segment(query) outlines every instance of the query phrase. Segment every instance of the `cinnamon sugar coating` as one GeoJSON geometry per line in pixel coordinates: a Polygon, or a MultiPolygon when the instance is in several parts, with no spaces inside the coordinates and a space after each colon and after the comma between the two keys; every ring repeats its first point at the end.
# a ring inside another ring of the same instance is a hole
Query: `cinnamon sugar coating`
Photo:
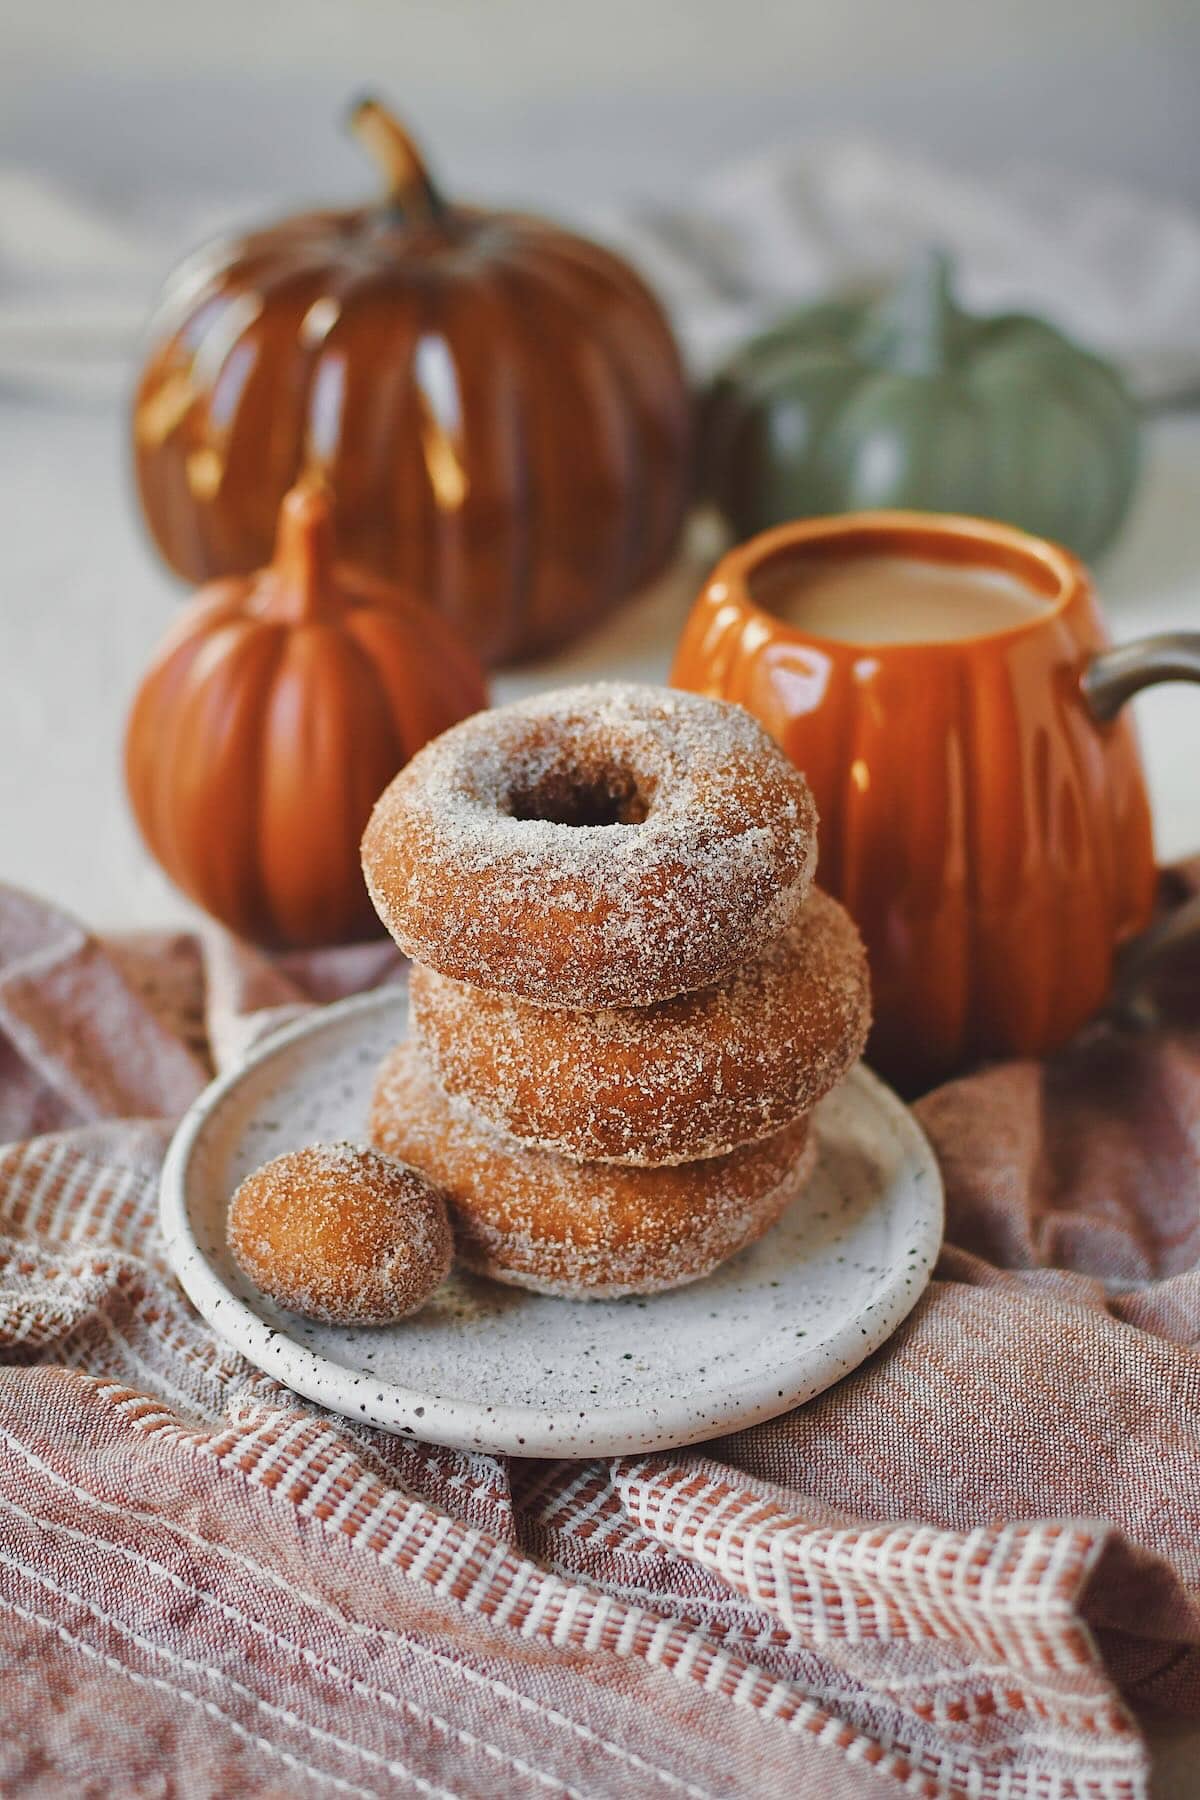
{"type": "Polygon", "coordinates": [[[427,745],[384,790],[363,837],[363,868],[376,909],[403,951],[446,976],[543,1005],[588,1009],[650,1004],[717,983],[791,925],[808,891],[816,856],[816,813],[806,782],[758,722],[738,705],[663,688],[604,682],[539,696],[469,718],[427,745]]]}
{"type": "Polygon", "coordinates": [[[453,1241],[444,1198],[421,1172],[371,1148],[341,1143],[310,1147],[275,1158],[246,1178],[236,1190],[227,1219],[227,1242],[236,1261],[257,1287],[281,1306],[312,1318],[335,1324],[379,1325],[391,1323],[418,1309],[447,1276],[452,1262],[453,1241]]]}
{"type": "Polygon", "coordinates": [[[662,1291],[700,1278],[765,1233],[804,1188],[816,1157],[806,1118],[795,1121],[771,1138],[721,1157],[669,1168],[630,1169],[608,1164],[586,1164],[520,1145],[441,1091],[414,1042],[405,1041],[385,1059],[378,1078],[370,1119],[370,1137],[381,1149],[419,1165],[439,1184],[448,1198],[460,1260],[477,1272],[517,1286],[571,1298],[606,1298],[662,1291]]]}
{"type": "Polygon", "coordinates": [[[521,1142],[579,1159],[654,1167],[711,1157],[772,1134],[811,1108],[846,1073],[862,1052],[871,1020],[866,955],[851,918],[837,902],[814,887],[796,921],[755,960],[742,965],[723,984],[646,1007],[589,1012],[545,1007],[479,990],[418,966],[411,971],[410,992],[414,1030],[442,1087],[521,1142]]]}

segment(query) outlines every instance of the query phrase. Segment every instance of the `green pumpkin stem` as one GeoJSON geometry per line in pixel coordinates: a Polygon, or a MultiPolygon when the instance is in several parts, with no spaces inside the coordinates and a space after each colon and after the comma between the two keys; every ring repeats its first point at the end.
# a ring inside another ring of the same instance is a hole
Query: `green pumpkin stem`
{"type": "Polygon", "coordinates": [[[884,295],[871,311],[863,330],[860,350],[869,361],[893,372],[914,375],[932,375],[942,372],[948,364],[954,327],[959,316],[952,294],[952,264],[946,252],[931,248],[918,256],[898,283],[884,295]]]}
{"type": "Polygon", "coordinates": [[[413,140],[390,111],[375,97],[363,96],[351,107],[348,121],[350,130],[381,170],[385,183],[385,204],[411,225],[436,223],[446,211],[446,205],[413,140]]]}

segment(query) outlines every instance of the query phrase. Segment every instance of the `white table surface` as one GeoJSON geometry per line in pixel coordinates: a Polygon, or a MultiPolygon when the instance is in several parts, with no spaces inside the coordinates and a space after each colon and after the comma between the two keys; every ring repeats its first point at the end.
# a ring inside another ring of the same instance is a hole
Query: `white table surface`
{"type": "MultiPolygon", "coordinates": [[[[120,768],[121,727],[140,669],[172,616],[181,591],[159,566],[142,537],[128,483],[123,419],[115,407],[84,408],[7,397],[0,409],[0,877],[56,900],[95,928],[183,924],[195,915],[158,872],[136,837],[124,800],[120,768]]],[[[1101,593],[1116,637],[1170,629],[1200,628],[1200,415],[1160,419],[1149,431],[1147,477],[1127,532],[1098,575],[1101,593]]],[[[500,678],[495,697],[508,698],[538,685],[617,674],[660,679],[705,564],[683,560],[667,579],[564,659],[500,678]]],[[[1200,692],[1167,687],[1133,703],[1143,736],[1160,855],[1165,861],[1200,850],[1200,692]]],[[[1155,1800],[1192,1800],[1200,1791],[1200,1728],[1171,1726],[1152,1730],[1155,1800]]]]}

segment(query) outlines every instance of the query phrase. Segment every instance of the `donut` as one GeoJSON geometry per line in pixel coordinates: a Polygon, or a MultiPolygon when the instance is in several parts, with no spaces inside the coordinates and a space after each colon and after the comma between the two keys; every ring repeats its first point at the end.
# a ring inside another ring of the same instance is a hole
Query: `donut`
{"type": "Polygon", "coordinates": [[[447,1195],[460,1260],[479,1274],[545,1294],[581,1299],[654,1293],[697,1280],[767,1231],[807,1182],[815,1159],[807,1119],[796,1120],[773,1137],[719,1158],[662,1169],[629,1169],[610,1164],[586,1164],[520,1145],[443,1092],[411,1039],[392,1052],[380,1070],[371,1111],[369,1135],[379,1147],[424,1169],[447,1195]]]}
{"type": "Polygon", "coordinates": [[[870,994],[865,953],[856,928],[838,902],[814,888],[796,921],[755,960],[742,966],[721,985],[645,1007],[590,1012],[540,1007],[508,996],[489,994],[419,966],[410,975],[413,1029],[440,1084],[518,1141],[579,1159],[655,1167],[722,1155],[735,1147],[769,1136],[814,1106],[862,1054],[870,1021],[870,994]]]}
{"type": "Polygon", "coordinates": [[[368,824],[361,847],[366,881],[379,916],[408,956],[452,978],[544,1005],[583,1008],[647,1005],[719,982],[740,962],[761,952],[795,918],[809,888],[816,855],[814,803],[803,778],[756,720],[737,705],[675,690],[616,683],[569,688],[475,715],[427,744],[384,791],[368,824]]]}
{"type": "Polygon", "coordinates": [[[288,1310],[329,1323],[362,1326],[389,1324],[418,1309],[447,1276],[453,1258],[453,1240],[444,1198],[421,1172],[373,1149],[343,1142],[316,1145],[277,1157],[248,1176],[236,1190],[227,1217],[227,1244],[238,1266],[265,1295],[288,1310]]]}

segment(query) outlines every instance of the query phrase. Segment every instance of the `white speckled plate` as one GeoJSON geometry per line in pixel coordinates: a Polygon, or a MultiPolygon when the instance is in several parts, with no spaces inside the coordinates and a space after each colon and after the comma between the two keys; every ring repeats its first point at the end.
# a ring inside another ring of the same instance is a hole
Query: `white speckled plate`
{"type": "Polygon", "coordinates": [[[274,1307],[238,1272],[223,1243],[227,1202],[243,1175],[278,1153],[316,1141],[362,1137],[375,1070],[386,1050],[405,1032],[405,990],[393,987],[329,1007],[268,1039],[239,1069],[211,1085],[190,1110],[174,1138],[162,1177],[161,1220],[172,1265],[189,1297],[216,1331],[262,1369],[321,1405],[387,1429],[453,1446],[536,1456],[625,1454],[689,1443],[775,1416],[832,1385],[887,1339],[927,1284],[942,1232],[942,1188],[932,1150],[909,1112],[879,1080],[861,1067],[817,1109],[821,1161],[810,1188],[766,1237],[704,1281],[654,1298],[582,1303],[540,1297],[456,1272],[417,1316],[389,1329],[346,1329],[314,1324],[274,1307]]]}

